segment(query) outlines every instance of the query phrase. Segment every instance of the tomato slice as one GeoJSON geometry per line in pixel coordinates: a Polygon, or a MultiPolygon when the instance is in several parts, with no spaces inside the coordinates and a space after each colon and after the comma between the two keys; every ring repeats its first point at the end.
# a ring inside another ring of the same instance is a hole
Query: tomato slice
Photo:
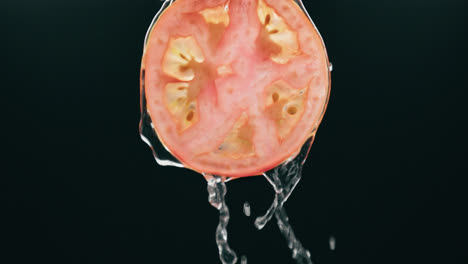
{"type": "Polygon", "coordinates": [[[154,25],[149,36],[142,61],[142,66],[147,109],[159,138],[169,151],[187,167],[199,172],[232,177],[240,177],[258,175],[278,165],[299,151],[304,142],[313,134],[320,122],[328,100],[330,81],[327,54],[321,38],[311,21],[293,0],[177,0],[164,11],[154,25]]]}

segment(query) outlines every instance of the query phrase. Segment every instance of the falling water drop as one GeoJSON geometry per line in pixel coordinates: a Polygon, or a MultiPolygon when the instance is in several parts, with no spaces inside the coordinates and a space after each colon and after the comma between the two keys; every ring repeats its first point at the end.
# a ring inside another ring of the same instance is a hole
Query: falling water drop
{"type": "Polygon", "coordinates": [[[329,63],[329,67],[328,67],[330,72],[334,71],[333,70],[333,65],[330,61],[329,63]]]}
{"type": "Polygon", "coordinates": [[[241,264],[247,264],[247,258],[244,254],[241,258],[241,264]]]}
{"type": "Polygon", "coordinates": [[[243,211],[245,215],[249,217],[251,214],[251,208],[249,203],[247,202],[245,202],[243,207],[243,211]]]}
{"type": "Polygon", "coordinates": [[[331,251],[335,250],[336,246],[336,240],[334,236],[330,236],[329,241],[330,250],[333,250],[331,251]]]}

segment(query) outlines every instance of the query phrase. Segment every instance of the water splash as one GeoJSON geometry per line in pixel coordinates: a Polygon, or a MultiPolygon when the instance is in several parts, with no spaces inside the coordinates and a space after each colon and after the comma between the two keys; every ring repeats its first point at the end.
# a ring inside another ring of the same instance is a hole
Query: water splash
{"type": "MultiPolygon", "coordinates": [[[[275,197],[272,204],[264,216],[258,217],[255,221],[255,225],[258,229],[262,229],[271,219],[274,214],[280,231],[286,239],[288,246],[292,251],[293,258],[300,264],[311,264],[310,253],[304,248],[296,237],[289,223],[289,219],[283,206],[299,181],[301,177],[302,167],[313,140],[313,135],[303,146],[297,156],[293,155],[291,158],[272,170],[264,173],[265,178],[268,180],[275,190],[275,197]]],[[[214,176],[207,180],[208,184],[207,188],[209,195],[209,203],[219,211],[219,223],[216,230],[216,242],[218,246],[220,258],[223,264],[232,264],[236,263],[238,259],[236,254],[229,246],[227,240],[227,227],[229,220],[229,210],[225,202],[224,198],[227,192],[225,183],[231,179],[229,178],[224,179],[218,176],[214,176]]],[[[178,159],[174,157],[167,147],[160,141],[146,107],[145,84],[145,69],[141,68],[141,103],[140,136],[149,145],[158,164],[162,166],[173,166],[183,168],[184,166],[178,159]]],[[[144,46],[145,50],[149,35],[157,20],[164,10],[172,4],[175,0],[161,0],[162,6],[153,19],[145,37],[144,46]]],[[[301,0],[295,0],[306,15],[315,27],[301,0]]],[[[244,205],[244,214],[250,217],[250,205],[246,202],[244,205]]],[[[247,264],[247,258],[243,255],[240,260],[240,264],[247,264]]],[[[330,237],[330,248],[334,251],[335,241],[333,237],[333,247],[330,237]]],[[[333,66],[330,62],[329,67],[330,73],[333,69],[333,66]]],[[[316,127],[312,133],[315,134],[316,127]]],[[[325,108],[321,114],[323,116],[325,108]]]]}
{"type": "MultiPolygon", "coordinates": [[[[275,192],[275,197],[272,204],[264,216],[257,217],[255,221],[255,225],[258,229],[262,229],[271,219],[274,215],[276,219],[279,229],[285,238],[288,246],[291,250],[293,259],[299,264],[312,264],[310,252],[302,246],[301,242],[297,239],[289,221],[284,205],[297,185],[301,178],[303,165],[306,159],[313,141],[315,137],[311,136],[304,144],[299,152],[278,166],[271,170],[264,173],[264,176],[273,187],[275,192]]],[[[216,241],[218,246],[220,258],[223,264],[233,264],[237,262],[237,255],[229,246],[227,240],[227,226],[229,219],[229,211],[224,199],[227,191],[225,183],[220,176],[208,177],[208,185],[209,201],[211,205],[220,211],[220,218],[216,233],[216,241]]],[[[250,216],[250,204],[245,201],[243,210],[245,215],[250,216]]],[[[243,255],[240,260],[242,264],[247,262],[247,258],[243,255]]]]}
{"type": "MultiPolygon", "coordinates": [[[[160,140],[154,127],[154,125],[147,108],[147,102],[145,90],[145,76],[146,70],[142,66],[140,80],[141,85],[140,88],[140,114],[141,112],[139,127],[140,138],[151,148],[154,157],[157,163],[161,166],[172,166],[181,168],[185,167],[169,150],[160,140]]],[[[148,40],[152,30],[162,13],[172,4],[173,0],[162,0],[164,1],[161,7],[154,17],[146,33],[144,41],[143,53],[145,53],[148,40]]]]}
{"type": "Polygon", "coordinates": [[[291,226],[285,209],[283,206],[300,180],[301,176],[302,168],[313,140],[312,136],[303,146],[301,150],[297,156],[288,160],[279,166],[263,174],[273,187],[276,194],[272,204],[264,216],[258,217],[255,221],[255,225],[258,229],[262,229],[271,219],[274,214],[279,228],[279,229],[285,238],[289,247],[292,251],[292,257],[300,264],[312,264],[309,251],[303,247],[299,240],[297,239],[291,226]]]}
{"type": "Polygon", "coordinates": [[[227,241],[228,237],[227,232],[227,227],[229,220],[229,210],[225,202],[224,198],[226,194],[227,190],[225,183],[220,176],[213,176],[206,182],[208,183],[207,188],[209,196],[208,198],[211,205],[216,208],[219,212],[219,222],[216,231],[216,242],[218,247],[220,258],[223,264],[233,264],[237,262],[237,256],[235,252],[230,248],[227,241]]]}

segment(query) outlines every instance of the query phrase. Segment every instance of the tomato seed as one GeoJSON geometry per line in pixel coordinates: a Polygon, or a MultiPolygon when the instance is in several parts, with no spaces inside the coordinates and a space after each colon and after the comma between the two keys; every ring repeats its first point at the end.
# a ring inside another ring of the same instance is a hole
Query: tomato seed
{"type": "Polygon", "coordinates": [[[273,102],[277,102],[279,99],[279,97],[278,92],[277,94],[276,92],[272,94],[272,98],[273,102]]]}
{"type": "Polygon", "coordinates": [[[288,114],[293,115],[295,115],[297,112],[297,108],[293,106],[289,106],[287,110],[288,114]]]}
{"type": "Polygon", "coordinates": [[[191,110],[187,116],[186,115],[186,120],[189,121],[191,121],[192,120],[194,116],[194,112],[192,111],[191,110]]]}
{"type": "Polygon", "coordinates": [[[266,25],[269,24],[270,20],[270,14],[267,14],[265,18],[264,24],[266,25]]]}

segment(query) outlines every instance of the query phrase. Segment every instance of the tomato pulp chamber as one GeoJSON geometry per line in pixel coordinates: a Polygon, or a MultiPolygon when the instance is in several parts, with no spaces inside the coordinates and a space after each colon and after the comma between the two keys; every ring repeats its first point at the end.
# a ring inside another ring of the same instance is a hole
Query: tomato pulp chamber
{"type": "Polygon", "coordinates": [[[324,43],[301,3],[291,0],[177,0],[163,9],[153,22],[146,38],[141,73],[142,119],[150,122],[154,137],[174,156],[173,165],[180,165],[202,173],[232,177],[240,177],[258,175],[275,167],[298,153],[303,145],[316,131],[327,105],[330,85],[329,65],[324,43]]]}

